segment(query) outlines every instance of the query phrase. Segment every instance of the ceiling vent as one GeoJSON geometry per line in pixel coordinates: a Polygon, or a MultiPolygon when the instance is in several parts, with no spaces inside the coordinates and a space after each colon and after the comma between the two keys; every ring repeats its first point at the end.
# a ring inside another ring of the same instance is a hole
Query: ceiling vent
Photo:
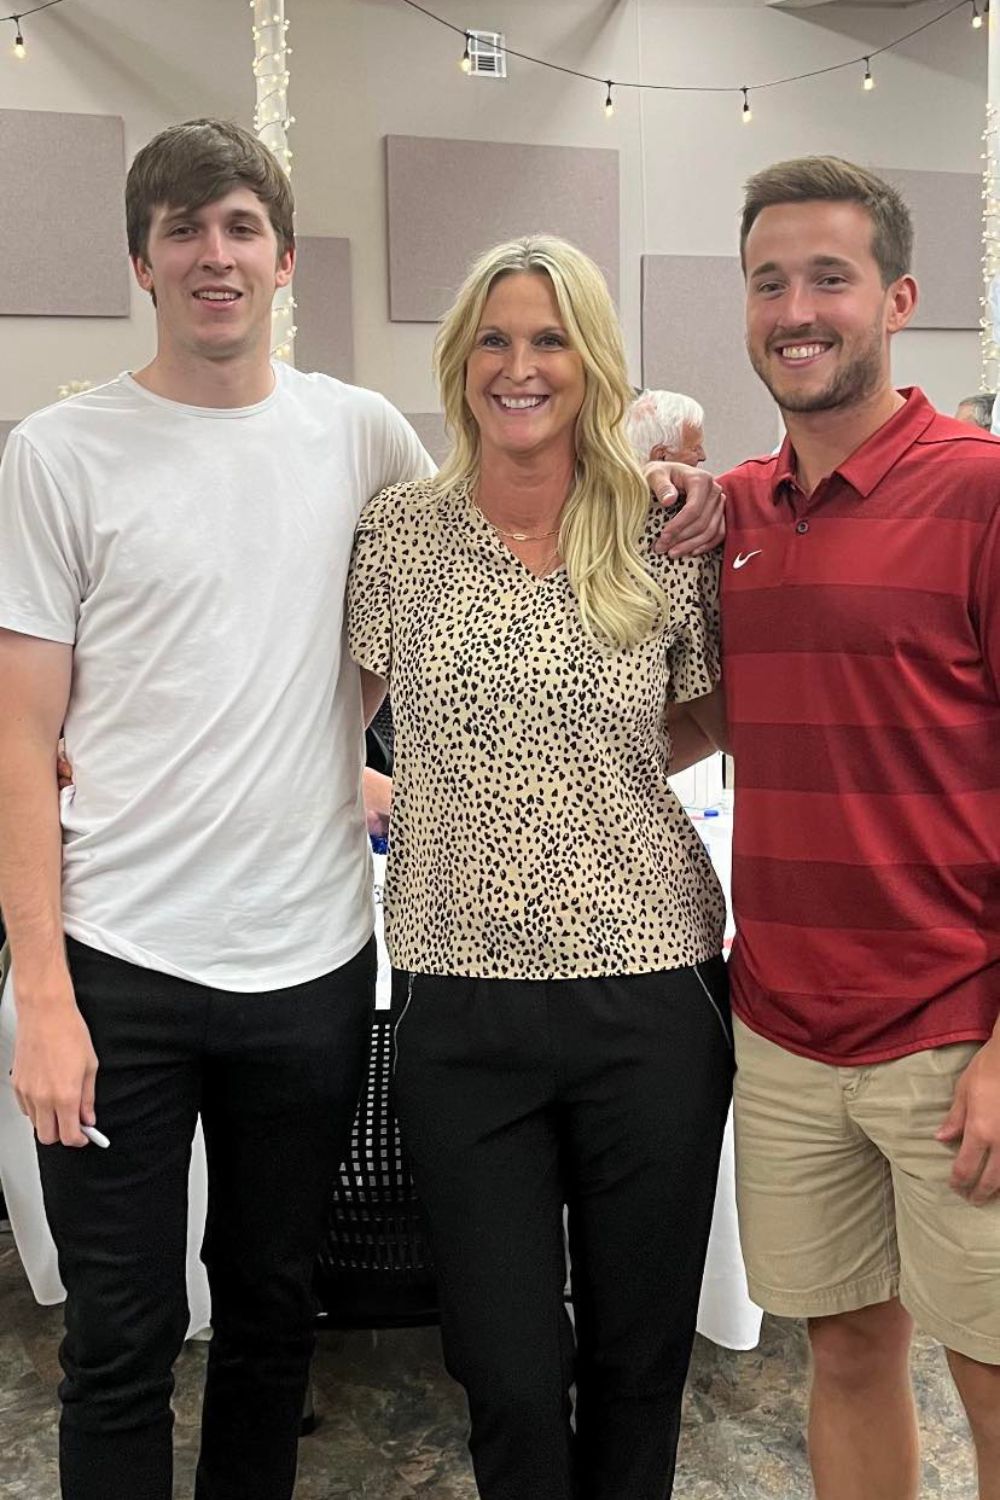
{"type": "Polygon", "coordinates": [[[467,32],[469,57],[471,62],[470,74],[479,76],[498,78],[507,78],[506,56],[503,34],[490,31],[470,30],[467,32]]]}

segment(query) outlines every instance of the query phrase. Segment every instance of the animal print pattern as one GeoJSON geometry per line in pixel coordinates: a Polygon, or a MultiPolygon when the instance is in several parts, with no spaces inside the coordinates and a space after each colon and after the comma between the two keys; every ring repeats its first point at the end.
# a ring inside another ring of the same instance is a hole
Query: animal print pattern
{"type": "Polygon", "coordinates": [[[641,551],[670,601],[669,624],[642,644],[613,654],[602,650],[585,631],[564,567],[539,579],[510,551],[474,505],[468,482],[437,499],[426,480],[388,488],[369,503],[359,523],[349,586],[348,627],[351,652],[360,664],[389,681],[395,725],[395,773],[385,905],[387,943],[395,965],[411,971],[487,978],[562,979],[649,972],[693,964],[721,951],[725,901],[702,842],[667,782],[670,747],[664,723],[667,704],[708,694],[719,679],[718,556],[672,560],[651,551],[664,520],[663,507],[652,503],[641,551]]]}

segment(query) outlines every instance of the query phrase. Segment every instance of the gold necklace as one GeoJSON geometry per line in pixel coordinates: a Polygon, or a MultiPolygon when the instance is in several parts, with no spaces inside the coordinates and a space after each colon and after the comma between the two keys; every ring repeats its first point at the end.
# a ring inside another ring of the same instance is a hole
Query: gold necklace
{"type": "Polygon", "coordinates": [[[559,534],[559,527],[541,534],[532,535],[519,530],[507,530],[499,526],[489,518],[477,504],[477,509],[487,523],[498,535],[512,539],[519,542],[532,542],[550,538],[559,534]]]}
{"type": "Polygon", "coordinates": [[[550,554],[541,567],[534,575],[539,580],[546,578],[555,570],[553,566],[559,560],[559,551],[557,546],[555,551],[550,554]]]}

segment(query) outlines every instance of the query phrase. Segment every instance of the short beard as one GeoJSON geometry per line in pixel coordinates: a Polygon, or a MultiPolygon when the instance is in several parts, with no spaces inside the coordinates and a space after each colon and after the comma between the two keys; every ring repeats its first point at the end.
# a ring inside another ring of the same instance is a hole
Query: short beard
{"type": "Polygon", "coordinates": [[[808,394],[782,393],[767,375],[765,361],[758,358],[748,344],[748,353],[753,368],[781,409],[793,413],[808,413],[853,406],[861,403],[877,390],[883,379],[882,324],[873,325],[871,337],[852,359],[838,371],[824,389],[808,394]]]}

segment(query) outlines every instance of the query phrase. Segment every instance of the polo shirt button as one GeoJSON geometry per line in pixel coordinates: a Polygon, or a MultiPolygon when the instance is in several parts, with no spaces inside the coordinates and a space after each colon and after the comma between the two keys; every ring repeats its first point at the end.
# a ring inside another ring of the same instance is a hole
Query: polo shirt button
{"type": "Polygon", "coordinates": [[[795,530],[799,534],[803,534],[807,533],[809,529],[809,522],[803,519],[797,522],[795,530]]]}

